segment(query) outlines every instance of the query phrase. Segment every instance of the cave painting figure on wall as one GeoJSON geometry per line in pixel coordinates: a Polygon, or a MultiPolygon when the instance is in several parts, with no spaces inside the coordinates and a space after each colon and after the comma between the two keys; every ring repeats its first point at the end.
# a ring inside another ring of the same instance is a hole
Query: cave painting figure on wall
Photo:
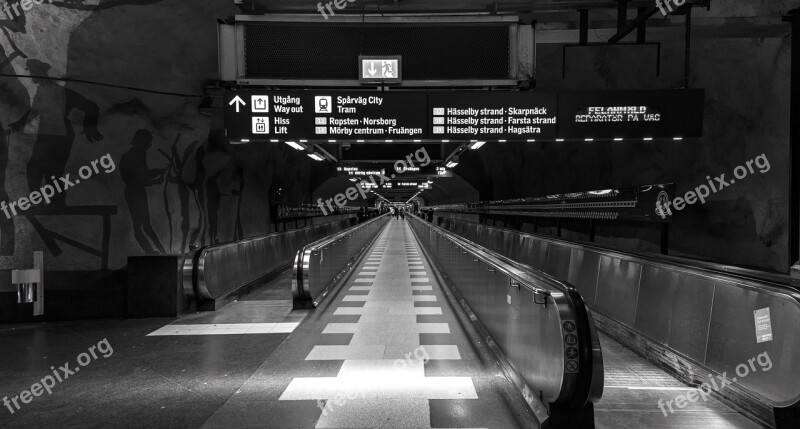
{"type": "Polygon", "coordinates": [[[206,219],[204,209],[204,193],[203,182],[206,176],[204,161],[206,151],[203,145],[198,141],[192,142],[184,151],[182,157],[178,152],[178,144],[182,135],[179,134],[174,141],[169,155],[161,149],[157,150],[170,162],[165,179],[163,193],[165,210],[170,232],[168,245],[171,250],[173,245],[172,208],[170,201],[170,185],[175,185],[179,197],[181,221],[180,225],[181,241],[179,252],[187,251],[189,243],[202,244],[206,228],[206,219]],[[192,218],[194,213],[197,218],[197,227],[190,233],[193,225],[192,218]]]}
{"type": "Polygon", "coordinates": [[[234,225],[232,240],[240,240],[244,238],[243,228],[241,218],[241,208],[244,189],[244,179],[242,169],[233,156],[224,150],[224,139],[220,131],[212,131],[208,140],[208,149],[205,157],[208,165],[208,170],[212,172],[205,181],[205,186],[207,194],[207,206],[209,229],[209,243],[214,244],[219,244],[219,212],[223,205],[223,197],[232,198],[236,200],[235,206],[234,225]]]}
{"type": "MultiPolygon", "coordinates": [[[[180,133],[174,140],[170,154],[160,149],[158,150],[169,163],[163,192],[165,213],[170,232],[168,246],[173,251],[173,238],[172,217],[174,208],[171,202],[172,186],[176,189],[179,200],[180,230],[180,252],[186,251],[190,242],[199,245],[210,244],[218,244],[222,241],[219,236],[220,220],[220,212],[224,210],[228,212],[235,208],[233,231],[231,241],[243,238],[243,229],[241,219],[242,194],[244,187],[243,171],[232,155],[225,150],[224,139],[220,130],[212,130],[206,142],[193,141],[179,154],[180,133]],[[235,204],[229,201],[235,198],[235,204]]],[[[222,216],[223,223],[228,216],[222,216]]]]}
{"type": "Polygon", "coordinates": [[[151,222],[147,192],[147,187],[161,184],[165,174],[166,169],[150,169],[147,164],[147,151],[152,145],[153,136],[148,130],[140,129],[135,134],[131,143],[133,147],[122,155],[119,165],[120,174],[125,185],[124,195],[130,212],[135,239],[146,253],[166,253],[153,227],[151,222]]]}
{"type": "MultiPolygon", "coordinates": [[[[32,59],[27,61],[27,69],[34,78],[33,82],[38,86],[27,120],[39,119],[38,133],[27,168],[27,178],[29,190],[39,189],[44,183],[48,183],[63,176],[75,139],[75,134],[69,116],[75,109],[84,112],[83,132],[89,142],[96,142],[104,139],[97,129],[99,110],[97,105],[74,91],[61,86],[55,81],[46,78],[51,65],[39,60],[32,59]]],[[[66,193],[59,193],[51,199],[54,206],[61,206],[65,204],[66,193]]]]}
{"type": "Polygon", "coordinates": [[[180,204],[181,225],[180,223],[182,241],[180,251],[186,251],[189,238],[189,232],[191,225],[191,213],[189,207],[189,203],[190,189],[184,177],[185,172],[190,169],[191,165],[189,165],[190,155],[200,143],[197,141],[192,142],[184,152],[182,157],[178,152],[178,144],[181,139],[181,134],[178,134],[173,143],[170,154],[158,148],[158,150],[169,162],[163,186],[163,196],[164,208],[169,229],[169,238],[167,244],[172,251],[173,243],[173,233],[172,218],[173,210],[170,200],[170,185],[175,185],[177,190],[180,204]]]}
{"type": "Polygon", "coordinates": [[[243,172],[241,167],[235,163],[231,163],[227,167],[211,177],[206,181],[208,196],[208,200],[209,240],[211,244],[220,244],[218,233],[219,229],[219,212],[222,205],[223,197],[229,197],[236,198],[236,213],[234,219],[234,228],[231,240],[236,241],[244,238],[244,234],[241,216],[242,198],[244,187],[243,172]],[[229,185],[223,188],[222,183],[229,185]]]}
{"type": "MultiPolygon", "coordinates": [[[[18,78],[10,76],[0,77],[0,201],[9,201],[9,187],[7,181],[7,170],[10,154],[9,150],[13,133],[18,132],[24,127],[26,111],[30,103],[30,98],[27,90],[18,78]]],[[[4,44],[0,44],[0,73],[11,75],[18,74],[12,63],[16,58],[26,58],[25,53],[21,51],[10,37],[10,33],[25,33],[25,16],[23,15],[13,20],[0,18],[0,30],[4,36],[4,44]],[[4,47],[8,45],[9,53],[4,47]]],[[[14,220],[0,215],[0,256],[9,256],[14,255],[15,247],[15,231],[14,220]]]]}

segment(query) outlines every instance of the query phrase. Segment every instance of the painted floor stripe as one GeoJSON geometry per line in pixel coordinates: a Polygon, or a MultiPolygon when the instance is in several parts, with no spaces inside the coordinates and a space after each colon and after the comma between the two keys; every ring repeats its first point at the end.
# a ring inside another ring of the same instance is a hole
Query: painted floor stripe
{"type": "MultiPolygon", "coordinates": [[[[396,306],[403,302],[403,300],[388,301],[380,300],[376,300],[373,296],[369,295],[348,295],[343,298],[343,302],[364,302],[369,301],[372,303],[377,303],[396,306]]],[[[433,302],[437,300],[435,295],[411,295],[411,305],[414,302],[433,302]]]]}
{"type": "Polygon", "coordinates": [[[290,333],[294,331],[300,322],[294,322],[292,323],[246,323],[224,324],[205,324],[167,325],[147,335],[148,336],[182,336],[205,335],[232,335],[255,334],[269,334],[290,333]]]}
{"type": "Polygon", "coordinates": [[[355,398],[336,408],[336,412],[321,415],[315,428],[373,427],[390,428],[430,428],[430,399],[458,400],[479,399],[472,378],[456,376],[425,376],[425,364],[418,355],[415,361],[407,358],[423,351],[428,360],[455,360],[462,359],[457,345],[421,345],[421,334],[452,334],[448,323],[418,323],[419,315],[442,315],[442,307],[416,307],[419,302],[437,303],[438,299],[419,253],[419,248],[407,223],[393,221],[382,233],[379,241],[353,281],[341,302],[363,306],[340,306],[331,313],[338,316],[358,316],[356,323],[327,323],[322,334],[351,334],[350,344],[344,345],[314,345],[306,357],[306,361],[344,361],[335,377],[295,377],[280,395],[280,400],[318,400],[329,401],[342,396],[355,398]],[[395,365],[401,358],[406,365],[395,365]]]}
{"type": "Polygon", "coordinates": [[[407,398],[444,399],[478,399],[471,377],[408,377],[394,376],[389,372],[385,374],[376,374],[372,377],[306,377],[293,379],[279,399],[284,400],[313,400],[334,398],[343,395],[347,396],[373,398],[407,398]]]}

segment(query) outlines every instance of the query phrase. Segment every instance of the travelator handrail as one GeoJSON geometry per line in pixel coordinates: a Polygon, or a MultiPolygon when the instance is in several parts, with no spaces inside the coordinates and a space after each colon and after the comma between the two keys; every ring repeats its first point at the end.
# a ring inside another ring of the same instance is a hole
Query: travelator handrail
{"type": "Polygon", "coordinates": [[[572,285],[462,238],[412,215],[408,218],[415,234],[453,284],[456,294],[466,304],[502,351],[509,363],[525,383],[519,386],[535,414],[542,420],[541,406],[546,407],[553,426],[580,427],[593,413],[593,405],[603,394],[603,365],[598,334],[582,297],[572,285]],[[506,312],[514,315],[496,320],[507,301],[506,312]],[[515,308],[510,290],[520,291],[515,308]],[[492,298],[493,290],[502,297],[502,305],[492,298]],[[539,321],[536,326],[524,322],[539,321]],[[530,294],[531,300],[522,299],[530,294]],[[500,287],[504,282],[508,288],[500,287]]]}
{"type": "Polygon", "coordinates": [[[236,241],[202,247],[191,251],[187,254],[183,264],[183,289],[186,296],[209,300],[219,299],[233,293],[238,289],[253,283],[264,277],[290,266],[296,251],[307,243],[346,228],[356,220],[351,216],[341,216],[338,220],[318,225],[281,232],[277,232],[236,241]]]}
{"type": "Polygon", "coordinates": [[[353,265],[358,257],[369,247],[390,220],[390,214],[387,213],[369,221],[321,239],[303,246],[296,254],[293,266],[292,287],[293,307],[297,309],[314,308],[327,296],[331,289],[353,265]]]}

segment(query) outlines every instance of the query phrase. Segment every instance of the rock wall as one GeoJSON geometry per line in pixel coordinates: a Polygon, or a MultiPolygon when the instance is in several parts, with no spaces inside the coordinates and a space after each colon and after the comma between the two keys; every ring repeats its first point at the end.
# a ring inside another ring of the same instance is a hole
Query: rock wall
{"type": "MultiPolygon", "coordinates": [[[[769,172],[753,174],[711,196],[705,204],[696,204],[678,212],[670,228],[670,254],[785,272],[791,264],[788,253],[789,191],[789,109],[790,37],[772,38],[695,38],[692,43],[690,87],[706,89],[704,138],[679,141],[570,142],[556,143],[502,144],[480,153],[463,155],[459,173],[468,170],[484,172],[484,176],[464,175],[473,183],[486,180],[486,175],[491,176],[492,190],[482,193],[481,199],[499,199],[661,183],[676,183],[678,196],[707,182],[706,176],[716,177],[724,173],[729,180],[735,168],[764,153],[770,164],[769,172]]],[[[562,78],[563,44],[542,44],[537,46],[537,90],[652,89],[678,88],[683,85],[684,61],[683,36],[661,42],[661,70],[657,74],[655,45],[626,47],[595,46],[567,48],[565,78],[562,78]]],[[[602,224],[598,228],[597,241],[604,245],[631,251],[659,251],[658,237],[650,229],[602,224]]],[[[789,10],[789,2],[739,2],[712,2],[712,11],[696,13],[700,17],[778,17],[789,10]]]]}
{"type": "MultiPolygon", "coordinates": [[[[16,204],[17,215],[0,213],[0,270],[30,267],[34,250],[44,250],[48,291],[87,290],[118,287],[105,284],[102,273],[124,268],[128,256],[150,253],[183,253],[192,242],[202,245],[270,232],[269,205],[275,202],[307,202],[311,187],[322,179],[311,176],[309,159],[282,145],[229,145],[222,139],[220,118],[200,111],[204,85],[217,78],[216,20],[235,14],[232,1],[127,0],[57,1],[34,5],[18,17],[0,17],[0,101],[0,201],[10,204],[37,191],[46,195],[57,184],[71,187],[53,195],[48,204],[39,196],[39,204],[24,211],[16,204]],[[58,179],[67,175],[71,186],[58,179]]],[[[7,271],[0,279],[0,291],[11,291],[7,271]]]]}

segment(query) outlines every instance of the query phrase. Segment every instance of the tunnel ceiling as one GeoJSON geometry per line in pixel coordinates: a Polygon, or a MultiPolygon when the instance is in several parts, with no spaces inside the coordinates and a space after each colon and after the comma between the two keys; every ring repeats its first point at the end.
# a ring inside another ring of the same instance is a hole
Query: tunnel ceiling
{"type": "MultiPolygon", "coordinates": [[[[616,2],[607,0],[558,1],[548,0],[532,0],[528,1],[510,0],[461,0],[453,1],[431,0],[374,0],[363,4],[357,1],[353,3],[347,2],[344,10],[350,13],[357,13],[364,7],[368,12],[395,13],[406,13],[425,12],[429,13],[444,12],[495,12],[499,13],[508,12],[572,12],[579,9],[603,9],[616,8],[616,2]],[[349,7],[357,10],[347,11],[349,7]]],[[[317,4],[312,2],[298,2],[294,0],[252,0],[244,6],[247,12],[262,13],[317,13],[317,4]]],[[[653,1],[629,1],[629,7],[633,8],[641,6],[653,6],[653,1]]],[[[324,5],[329,1],[320,2],[324,5]]]]}

